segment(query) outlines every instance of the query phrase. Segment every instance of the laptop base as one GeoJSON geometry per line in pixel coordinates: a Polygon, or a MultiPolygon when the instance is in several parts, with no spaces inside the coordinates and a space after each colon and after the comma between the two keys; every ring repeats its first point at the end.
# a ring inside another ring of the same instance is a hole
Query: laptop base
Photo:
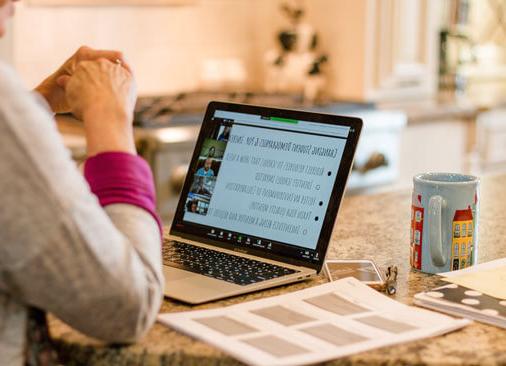
{"type": "Polygon", "coordinates": [[[190,304],[199,304],[238,295],[301,281],[309,279],[316,276],[316,271],[307,269],[294,275],[290,275],[275,279],[244,286],[238,285],[176,268],[164,265],[163,270],[165,281],[164,295],[170,298],[175,299],[190,304]]]}

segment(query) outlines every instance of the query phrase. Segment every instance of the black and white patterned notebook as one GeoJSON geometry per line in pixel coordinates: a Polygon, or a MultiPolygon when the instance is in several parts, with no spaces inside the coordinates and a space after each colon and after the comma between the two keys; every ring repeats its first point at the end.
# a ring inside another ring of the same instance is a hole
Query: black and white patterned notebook
{"type": "Polygon", "coordinates": [[[464,317],[500,327],[506,328],[506,300],[499,299],[479,292],[471,289],[453,284],[450,284],[435,288],[429,291],[416,294],[414,300],[415,304],[421,306],[458,316],[464,317]]]}

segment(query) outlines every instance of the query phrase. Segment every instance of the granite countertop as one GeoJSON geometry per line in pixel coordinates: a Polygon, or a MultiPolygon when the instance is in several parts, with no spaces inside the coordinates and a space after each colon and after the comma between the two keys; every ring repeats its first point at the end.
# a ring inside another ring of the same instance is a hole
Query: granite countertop
{"type": "MultiPolygon", "coordinates": [[[[345,197],[334,232],[328,258],[373,258],[381,268],[394,264],[399,267],[398,291],[394,298],[404,303],[412,304],[412,295],[438,284],[437,277],[411,271],[409,264],[409,228],[411,195],[409,190],[378,195],[345,197]]],[[[134,345],[123,347],[106,346],[75,331],[54,317],[50,317],[50,330],[65,365],[141,365],[145,366],[186,365],[241,365],[237,361],[211,346],[191,338],[158,324],[153,327],[144,338],[134,345]]],[[[329,362],[325,365],[435,365],[448,364],[471,365],[493,365],[506,364],[506,330],[478,323],[474,323],[461,330],[442,336],[374,350],[329,362]]],[[[479,263],[506,256],[506,176],[486,177],[482,180],[479,235],[479,263]]],[[[164,301],[161,312],[170,312],[218,307],[261,298],[304,288],[325,282],[321,276],[313,280],[194,307],[168,300],[164,301]]]]}

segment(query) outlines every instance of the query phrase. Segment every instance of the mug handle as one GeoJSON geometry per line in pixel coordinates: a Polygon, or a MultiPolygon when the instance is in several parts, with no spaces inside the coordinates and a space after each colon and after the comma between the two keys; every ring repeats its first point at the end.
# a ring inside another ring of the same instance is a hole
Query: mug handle
{"type": "Polygon", "coordinates": [[[435,265],[440,267],[446,264],[447,259],[443,251],[442,219],[442,209],[445,204],[443,198],[438,195],[430,197],[429,204],[428,217],[430,254],[432,261],[435,265]]]}

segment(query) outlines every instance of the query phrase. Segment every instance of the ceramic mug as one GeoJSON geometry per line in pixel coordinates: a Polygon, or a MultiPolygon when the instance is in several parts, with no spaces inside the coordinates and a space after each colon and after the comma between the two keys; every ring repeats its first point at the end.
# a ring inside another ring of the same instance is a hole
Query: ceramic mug
{"type": "Polygon", "coordinates": [[[412,268],[428,273],[438,273],[466,268],[476,263],[478,254],[478,243],[477,239],[478,227],[478,216],[479,178],[474,176],[448,173],[427,173],[414,176],[413,180],[414,184],[412,199],[410,245],[411,252],[410,261],[412,268]]]}

